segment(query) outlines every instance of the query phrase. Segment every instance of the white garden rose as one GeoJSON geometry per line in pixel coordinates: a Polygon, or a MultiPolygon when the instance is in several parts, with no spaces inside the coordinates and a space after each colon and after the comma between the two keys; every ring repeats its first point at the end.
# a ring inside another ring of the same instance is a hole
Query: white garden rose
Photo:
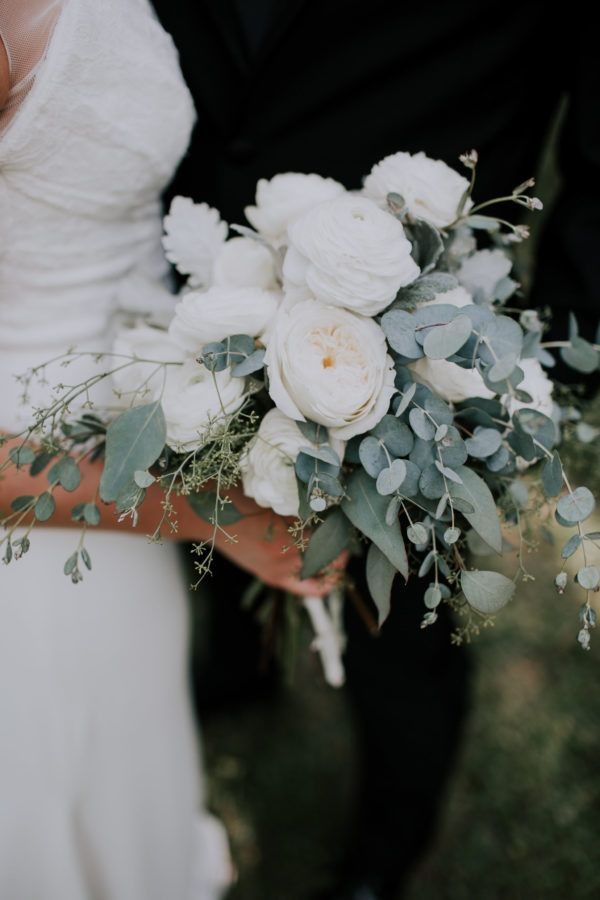
{"type": "Polygon", "coordinates": [[[413,375],[414,380],[425,385],[442,399],[448,402],[457,403],[467,399],[477,397],[491,399],[495,396],[494,392],[487,388],[481,375],[476,368],[464,368],[457,364],[444,359],[435,360],[424,357],[407,364],[413,375]]]}
{"type": "MultiPolygon", "coordinates": [[[[469,181],[441,160],[427,157],[423,151],[412,154],[401,151],[386,157],[374,166],[364,182],[364,193],[383,206],[387,204],[387,193],[397,193],[403,197],[409,211],[413,217],[425,220],[437,227],[445,227],[455,220],[460,199],[469,185],[469,181]]],[[[473,201],[469,198],[464,208],[465,213],[472,207],[473,201]]]]}
{"type": "Polygon", "coordinates": [[[254,239],[243,237],[236,237],[227,241],[223,246],[214,262],[212,280],[214,285],[240,287],[255,287],[273,291],[277,286],[277,279],[273,255],[265,245],[254,239]]]}
{"type": "Polygon", "coordinates": [[[495,289],[499,281],[510,274],[512,263],[507,254],[498,248],[477,251],[463,261],[456,274],[459,281],[465,288],[481,302],[491,303],[494,298],[495,289]]]}
{"type": "Polygon", "coordinates": [[[344,193],[345,189],[340,183],[330,178],[324,178],[316,174],[306,174],[290,172],[276,175],[270,180],[262,179],[258,181],[256,195],[256,205],[245,207],[245,216],[253,227],[268,239],[277,244],[283,240],[288,226],[307,210],[324,201],[344,193]]]}
{"type": "Polygon", "coordinates": [[[524,379],[517,385],[518,390],[523,390],[532,397],[531,402],[522,401],[510,396],[504,398],[510,416],[516,411],[523,408],[533,409],[551,418],[553,414],[553,382],[547,375],[538,359],[534,358],[526,358],[519,361],[518,366],[524,371],[524,379]]]}
{"type": "Polygon", "coordinates": [[[392,302],[400,288],[414,281],[421,271],[411,255],[411,245],[406,237],[401,223],[366,197],[348,193],[322,203],[305,213],[288,228],[289,245],[283,265],[284,287],[295,289],[307,288],[321,302],[347,308],[364,315],[375,316],[392,302]]]}
{"type": "Polygon", "coordinates": [[[112,378],[117,398],[126,406],[154,401],[160,395],[167,380],[171,378],[179,367],[175,366],[160,367],[160,362],[182,362],[184,358],[182,351],[170,338],[167,332],[159,328],[154,328],[142,322],[132,327],[123,329],[118,333],[113,345],[113,352],[119,355],[110,362],[115,368],[128,363],[126,357],[136,357],[157,362],[141,362],[133,364],[113,373],[112,378]]]}
{"type": "Polygon", "coordinates": [[[186,452],[202,446],[206,438],[207,431],[215,427],[217,422],[238,409],[243,400],[245,385],[245,378],[232,378],[229,369],[214,373],[192,360],[188,360],[169,380],[161,401],[166,421],[168,446],[177,451],[186,452]]]}
{"type": "MultiPolygon", "coordinates": [[[[290,516],[299,515],[299,497],[294,465],[299,452],[305,446],[317,447],[303,435],[294,420],[285,415],[279,409],[275,408],[268,411],[261,422],[257,434],[249,443],[240,461],[243,478],[244,493],[254,499],[259,506],[271,508],[279,515],[290,516]]],[[[342,461],[345,447],[344,442],[332,438],[330,445],[342,461]]]]}
{"type": "Polygon", "coordinates": [[[173,341],[189,353],[199,353],[205,344],[222,340],[226,337],[235,334],[247,334],[255,337],[260,336],[276,313],[280,298],[279,292],[250,287],[213,286],[207,291],[189,291],[176,306],[175,315],[169,327],[169,333],[173,341]]]}
{"type": "Polygon", "coordinates": [[[390,400],[395,391],[393,361],[387,352],[387,345],[383,331],[374,321],[339,307],[325,305],[313,299],[281,306],[269,335],[265,360],[268,369],[269,393],[279,409],[293,419],[315,421],[327,427],[332,437],[346,440],[371,429],[388,410],[390,400]]]}
{"type": "Polygon", "coordinates": [[[162,241],[167,259],[174,263],[179,272],[189,276],[190,285],[207,287],[211,283],[213,265],[226,240],[228,227],[220,218],[218,211],[204,203],[196,204],[189,198],[177,196],[172,201],[168,215],[164,219],[165,234],[162,241]]]}

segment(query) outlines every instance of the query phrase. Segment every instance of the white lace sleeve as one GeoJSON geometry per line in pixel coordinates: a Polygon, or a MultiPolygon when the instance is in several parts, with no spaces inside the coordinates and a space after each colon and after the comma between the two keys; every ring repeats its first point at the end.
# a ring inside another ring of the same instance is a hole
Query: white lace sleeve
{"type": "Polygon", "coordinates": [[[27,94],[34,80],[38,68],[43,59],[54,26],[64,4],[67,0],[0,0],[0,34],[9,60],[10,87],[7,104],[0,110],[0,132],[4,129],[27,94]]]}

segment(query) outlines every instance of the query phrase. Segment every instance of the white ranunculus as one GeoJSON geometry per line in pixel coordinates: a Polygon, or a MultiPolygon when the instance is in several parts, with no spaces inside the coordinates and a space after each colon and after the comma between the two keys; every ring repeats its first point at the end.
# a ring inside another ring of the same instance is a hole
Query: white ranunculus
{"type": "Polygon", "coordinates": [[[245,207],[246,217],[253,227],[264,236],[275,243],[280,243],[285,236],[287,227],[307,210],[324,201],[344,193],[345,189],[340,183],[330,178],[324,178],[315,174],[306,174],[290,172],[277,175],[270,180],[262,179],[258,181],[256,195],[256,205],[245,207]]]}
{"type": "Polygon", "coordinates": [[[512,397],[505,397],[508,412],[512,415],[516,410],[524,408],[533,409],[551,418],[553,414],[553,382],[547,375],[539,361],[535,358],[526,358],[519,361],[518,366],[524,371],[524,378],[517,388],[526,392],[533,398],[531,402],[521,401],[512,397]]]}
{"type": "Polygon", "coordinates": [[[425,306],[441,305],[446,304],[458,307],[462,307],[473,304],[473,299],[470,293],[460,285],[446,292],[438,292],[433,299],[419,304],[419,308],[425,306]]]}
{"type": "Polygon", "coordinates": [[[205,203],[195,203],[189,198],[177,196],[172,201],[168,215],[164,219],[164,227],[163,246],[168,260],[174,263],[179,272],[190,276],[189,281],[192,286],[209,286],[211,282],[213,265],[226,240],[228,228],[227,224],[221,220],[218,212],[205,203]]]}
{"type": "Polygon", "coordinates": [[[510,274],[512,263],[507,254],[498,248],[478,250],[463,261],[456,274],[459,281],[473,296],[478,295],[478,300],[486,302],[492,302],[494,298],[494,291],[499,281],[510,274]]]}
{"type": "Polygon", "coordinates": [[[388,410],[390,400],[395,391],[393,361],[387,352],[387,345],[383,331],[374,321],[339,307],[325,305],[314,299],[281,306],[269,335],[265,360],[268,370],[270,395],[280,410],[293,419],[315,421],[327,427],[333,437],[345,440],[371,429],[388,410]]]}
{"type": "Polygon", "coordinates": [[[173,341],[189,353],[199,353],[204,344],[222,340],[226,337],[235,334],[246,334],[256,337],[263,333],[276,313],[280,297],[279,292],[263,290],[259,288],[246,288],[223,286],[215,286],[206,291],[189,291],[176,306],[175,315],[168,330],[173,341]]]}
{"type": "Polygon", "coordinates": [[[115,390],[120,401],[127,405],[152,402],[159,396],[167,379],[173,376],[178,366],[159,367],[160,362],[182,362],[184,358],[182,351],[170,338],[167,332],[161,329],[152,327],[144,323],[140,323],[132,327],[123,329],[117,334],[113,346],[113,352],[120,355],[111,360],[111,366],[116,367],[127,363],[127,359],[118,357],[135,357],[158,361],[136,363],[113,374],[112,378],[115,390]]]}
{"type": "Polygon", "coordinates": [[[214,373],[190,359],[169,380],[161,401],[167,425],[167,444],[175,450],[185,452],[201,447],[206,438],[207,431],[215,427],[218,421],[238,409],[243,401],[245,382],[244,378],[233,378],[228,369],[214,373]]]}
{"type": "Polygon", "coordinates": [[[273,291],[277,286],[277,279],[273,255],[265,245],[254,239],[245,237],[236,237],[226,241],[215,260],[213,270],[213,284],[222,286],[245,287],[255,287],[273,291]]]}
{"type": "Polygon", "coordinates": [[[374,316],[391,303],[400,288],[414,281],[420,273],[419,267],[411,256],[411,245],[405,235],[402,224],[393,216],[382,210],[370,199],[349,193],[322,203],[305,213],[288,228],[289,246],[283,265],[284,285],[297,289],[306,286],[315,297],[323,302],[346,308],[364,315],[374,316]]]}
{"type": "MultiPolygon", "coordinates": [[[[442,160],[427,157],[422,150],[414,154],[406,152],[398,152],[385,158],[375,165],[364,181],[364,193],[382,205],[386,205],[388,192],[399,193],[403,198],[409,211],[413,217],[425,220],[437,227],[447,226],[455,219],[460,201],[470,182],[442,160]]],[[[468,211],[474,204],[470,197],[465,205],[464,212],[468,211]]]]}
{"type": "Polygon", "coordinates": [[[419,382],[430,388],[436,395],[448,402],[456,403],[475,397],[491,399],[495,396],[494,392],[487,388],[481,375],[477,369],[463,368],[457,364],[444,359],[436,360],[425,357],[407,364],[413,375],[415,381],[419,382]]]}
{"type": "MultiPolygon", "coordinates": [[[[243,485],[245,494],[254,499],[259,506],[271,508],[279,515],[298,515],[299,507],[299,497],[294,465],[300,450],[304,447],[316,445],[303,436],[295,421],[276,408],[268,411],[262,420],[256,435],[249,444],[240,461],[243,477],[243,485]]],[[[344,442],[332,438],[330,445],[342,461],[345,447],[344,442]]]]}

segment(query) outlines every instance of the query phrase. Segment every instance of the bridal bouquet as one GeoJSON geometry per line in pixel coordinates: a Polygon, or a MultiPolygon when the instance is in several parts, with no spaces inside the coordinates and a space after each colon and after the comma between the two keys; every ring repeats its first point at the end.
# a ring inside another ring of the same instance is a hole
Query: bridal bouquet
{"type": "MultiPolygon", "coordinates": [[[[518,581],[528,577],[521,553],[528,519],[543,526],[551,516],[570,533],[562,551],[563,569],[552,577],[560,594],[570,580],[564,566],[575,553],[582,560],[573,577],[583,592],[578,640],[587,649],[596,618],[589,596],[600,588],[600,571],[590,558],[600,546],[600,534],[585,529],[596,502],[589,488],[570,484],[558,448],[565,434],[592,441],[597,433],[572,406],[559,406],[553,394],[551,347],[580,374],[599,368],[600,348],[579,334],[575,320],[565,342],[543,342],[544,323],[536,311],[522,308],[520,282],[511,276],[513,246],[528,236],[527,227],[498,218],[490,208],[501,200],[532,211],[543,205],[525,192],[535,183],[529,178],[506,196],[477,203],[472,199],[478,156],[474,150],[459,157],[469,177],[422,153],[395,153],[374,166],[359,191],[348,191],[336,181],[313,174],[286,173],[258,182],[255,205],[245,209],[249,227],[224,223],[215,209],[177,196],[165,220],[164,246],[168,258],[187,279],[167,328],[140,321],[120,333],[102,377],[111,378],[122,410],[114,417],[95,409],[72,417],[73,394],[60,393],[53,408],[39,410],[9,463],[47,472],[48,486],[36,497],[16,497],[5,521],[5,561],[29,549],[29,534],[15,538],[15,526],[51,518],[54,488],[74,489],[80,479],[74,451],[81,447],[104,460],[99,499],[134,519],[149,487],[157,481],[164,493],[163,514],[153,538],[174,522],[173,492],[186,495],[196,512],[218,529],[234,532],[239,515],[227,492],[237,482],[256,503],[290,519],[290,541],[302,548],[302,578],[324,572],[345,551],[365,554],[366,577],[381,627],[388,614],[393,579],[427,576],[422,627],[432,626],[443,601],[466,614],[454,637],[465,640],[512,598],[518,581]],[[501,523],[518,526],[520,545],[515,576],[469,567],[464,553],[504,553],[501,523]],[[42,444],[36,452],[29,445],[34,437],[42,444]]],[[[63,567],[76,582],[91,561],[83,543],[63,567]]],[[[96,503],[75,506],[72,516],[87,527],[100,521],[96,503]]],[[[199,546],[199,574],[208,572],[214,543],[199,546]]]]}

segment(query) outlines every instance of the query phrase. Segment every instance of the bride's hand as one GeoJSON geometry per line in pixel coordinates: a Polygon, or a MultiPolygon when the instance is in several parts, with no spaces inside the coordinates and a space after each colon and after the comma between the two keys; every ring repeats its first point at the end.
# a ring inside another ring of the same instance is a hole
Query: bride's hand
{"type": "MultiPolygon", "coordinates": [[[[301,557],[287,528],[295,521],[294,517],[283,517],[259,506],[244,494],[240,486],[226,490],[236,509],[244,516],[238,521],[216,531],[215,542],[217,549],[242,568],[252,573],[270,585],[306,596],[322,596],[328,593],[337,582],[342,574],[349,555],[343,552],[331,566],[331,575],[300,580],[301,557]]],[[[184,497],[178,497],[176,503],[178,528],[174,538],[195,541],[213,539],[213,527],[194,513],[184,497]]],[[[157,501],[160,505],[161,493],[153,497],[149,496],[140,510],[141,517],[154,515],[154,524],[158,521],[151,509],[157,501]]]]}

